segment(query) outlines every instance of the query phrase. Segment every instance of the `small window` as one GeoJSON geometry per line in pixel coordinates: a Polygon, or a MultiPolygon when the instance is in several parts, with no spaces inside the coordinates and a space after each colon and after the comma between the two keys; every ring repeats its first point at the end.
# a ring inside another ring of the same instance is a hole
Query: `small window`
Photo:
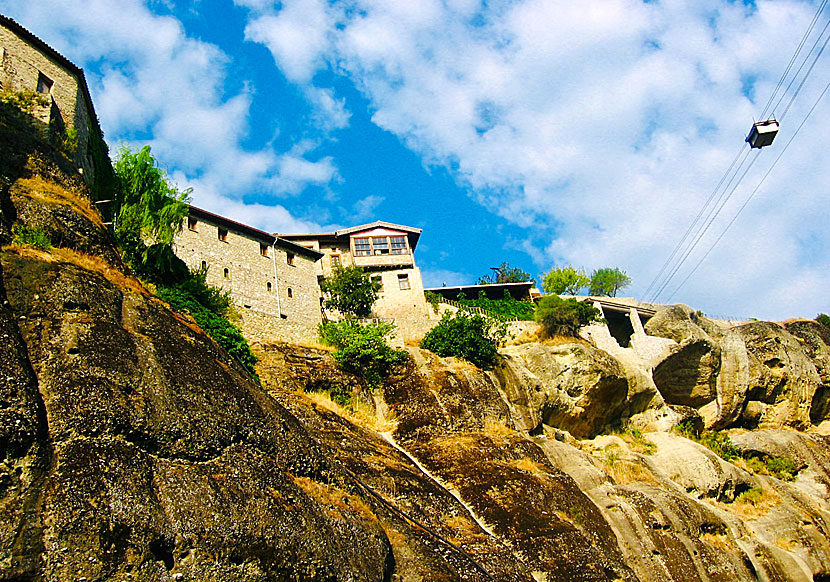
{"type": "Polygon", "coordinates": [[[332,255],[331,258],[331,266],[334,267],[341,266],[341,256],[339,255],[332,255]]]}
{"type": "Polygon", "coordinates": [[[295,255],[292,253],[286,253],[286,261],[288,265],[294,265],[295,263],[295,255]]]}
{"type": "Polygon", "coordinates": [[[374,255],[389,254],[389,240],[385,237],[380,238],[378,237],[372,237],[372,246],[374,250],[374,255]]]}
{"type": "Polygon", "coordinates": [[[260,243],[260,254],[265,257],[269,256],[268,250],[270,246],[264,243],[260,243]]]}
{"type": "Polygon", "coordinates": [[[201,268],[204,270],[208,269],[207,268],[207,264],[205,260],[201,261],[201,268]]]}
{"type": "Polygon", "coordinates": [[[196,232],[198,223],[197,219],[196,219],[192,217],[188,217],[188,229],[196,232]]]}
{"type": "Polygon", "coordinates": [[[228,268],[224,268],[223,273],[223,275],[225,279],[229,279],[229,270],[228,268]]]}
{"type": "Polygon", "coordinates": [[[369,256],[371,253],[371,248],[369,238],[355,238],[354,241],[355,256],[369,256]]]}
{"type": "Polygon", "coordinates": [[[378,291],[381,292],[383,291],[383,283],[382,276],[380,275],[375,275],[377,276],[372,276],[371,278],[373,282],[377,282],[379,284],[378,291]]]}
{"type": "Polygon", "coordinates": [[[41,73],[39,73],[38,76],[37,89],[37,93],[45,94],[49,94],[53,85],[53,81],[41,73]]]}
{"type": "Polygon", "coordinates": [[[224,228],[220,227],[218,227],[218,240],[223,241],[227,241],[228,230],[224,228]]]}
{"type": "Polygon", "coordinates": [[[287,294],[288,298],[293,298],[293,292],[292,288],[288,287],[287,290],[287,294]]]}
{"type": "Polygon", "coordinates": [[[407,252],[406,238],[403,236],[398,237],[391,237],[391,254],[406,254],[407,252]]]}
{"type": "Polygon", "coordinates": [[[410,289],[410,283],[408,278],[408,274],[399,274],[398,276],[399,288],[402,290],[406,290],[410,289]]]}
{"type": "Polygon", "coordinates": [[[272,292],[272,284],[271,282],[267,282],[267,292],[272,292]]]}

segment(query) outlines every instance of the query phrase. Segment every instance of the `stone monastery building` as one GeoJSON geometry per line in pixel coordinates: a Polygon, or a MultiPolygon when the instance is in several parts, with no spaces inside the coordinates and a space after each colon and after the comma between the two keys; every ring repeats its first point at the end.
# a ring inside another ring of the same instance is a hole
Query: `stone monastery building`
{"type": "Polygon", "coordinates": [[[32,115],[53,141],[60,140],[67,136],[69,130],[76,132],[77,145],[72,153],[73,161],[90,185],[95,178],[95,150],[106,157],[106,149],[95,113],[83,71],[32,33],[10,18],[0,15],[0,90],[18,92],[32,96],[33,108],[32,115]]]}
{"type": "Polygon", "coordinates": [[[314,341],[317,336],[317,326],[325,319],[338,319],[338,314],[324,311],[320,281],[331,274],[335,266],[359,265],[382,283],[382,290],[372,312],[373,317],[391,320],[398,326],[401,339],[417,339],[429,328],[430,312],[425,299],[420,270],[415,264],[414,251],[421,233],[420,229],[380,221],[326,233],[278,235],[268,233],[190,205],[186,224],[174,242],[175,253],[192,268],[208,268],[207,282],[229,292],[241,314],[246,335],[253,339],[283,339],[287,341],[314,341]]]}

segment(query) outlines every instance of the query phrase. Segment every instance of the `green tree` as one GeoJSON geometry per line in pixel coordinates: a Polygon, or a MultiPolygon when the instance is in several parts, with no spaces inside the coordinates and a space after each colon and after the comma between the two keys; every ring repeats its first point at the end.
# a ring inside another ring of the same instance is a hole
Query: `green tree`
{"type": "Polygon", "coordinates": [[[331,322],[319,325],[319,335],[322,343],[336,348],[333,357],[344,370],[361,375],[371,387],[378,387],[395,367],[405,364],[408,356],[405,351],[393,349],[387,343],[385,338],[394,329],[393,325],[386,323],[372,323],[363,325],[353,320],[347,320],[340,322],[331,322]]]}
{"type": "Polygon", "coordinates": [[[190,189],[181,191],[167,180],[165,171],[161,169],[152,154],[149,145],[138,151],[134,151],[125,146],[121,150],[115,165],[118,195],[121,205],[116,221],[115,236],[126,256],[127,260],[135,270],[141,273],[153,272],[164,273],[174,269],[181,271],[181,265],[175,259],[171,247],[172,241],[181,229],[183,220],[187,213],[190,189]]]}
{"type": "Polygon", "coordinates": [[[591,282],[583,268],[582,270],[569,265],[565,267],[553,268],[543,277],[542,285],[543,289],[546,293],[577,295],[581,289],[588,286],[591,282]]]}
{"type": "Polygon", "coordinates": [[[419,346],[442,357],[453,356],[465,359],[482,369],[489,369],[495,364],[498,354],[497,349],[507,336],[507,323],[493,318],[459,311],[454,315],[446,312],[439,323],[427,333],[421,342],[419,346]]]}
{"type": "Polygon", "coordinates": [[[377,299],[382,283],[378,280],[374,280],[357,265],[344,266],[335,266],[332,275],[321,282],[321,290],[330,296],[325,302],[325,308],[336,310],[348,317],[366,317],[370,315],[372,306],[377,299]]]}
{"type": "Polygon", "coordinates": [[[503,262],[499,267],[490,268],[494,272],[483,276],[478,279],[477,284],[481,285],[523,282],[531,281],[532,277],[526,272],[517,267],[511,267],[508,262],[503,262]]]}
{"type": "Polygon", "coordinates": [[[591,277],[589,294],[595,296],[615,296],[619,290],[630,286],[631,280],[624,271],[617,268],[603,268],[594,271],[591,277]]]}
{"type": "Polygon", "coordinates": [[[818,322],[828,327],[830,327],[830,318],[827,314],[821,313],[814,319],[818,322]]]}
{"type": "Polygon", "coordinates": [[[602,321],[601,312],[588,302],[580,302],[573,298],[563,299],[556,295],[546,295],[537,303],[535,319],[542,325],[542,332],[546,337],[559,336],[566,336],[577,337],[580,328],[596,321],[602,321]]]}

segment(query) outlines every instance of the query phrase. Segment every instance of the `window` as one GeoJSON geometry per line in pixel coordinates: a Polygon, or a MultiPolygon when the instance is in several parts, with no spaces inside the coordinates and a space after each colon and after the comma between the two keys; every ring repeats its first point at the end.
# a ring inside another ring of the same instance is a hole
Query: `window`
{"type": "Polygon", "coordinates": [[[396,255],[403,254],[407,254],[407,250],[406,239],[404,236],[392,236],[391,239],[391,253],[396,255]]]}
{"type": "Polygon", "coordinates": [[[198,223],[197,219],[196,219],[192,217],[188,217],[188,223],[187,221],[188,229],[196,232],[198,223]]]}
{"type": "Polygon", "coordinates": [[[224,268],[223,273],[223,275],[225,279],[229,279],[229,270],[228,268],[224,268]]]}
{"type": "Polygon", "coordinates": [[[287,294],[288,298],[293,298],[293,291],[291,287],[287,288],[287,294]]]}
{"type": "Polygon", "coordinates": [[[332,255],[330,261],[331,259],[331,266],[334,267],[341,266],[341,256],[339,255],[332,255]]]}
{"type": "Polygon", "coordinates": [[[218,227],[218,240],[223,241],[227,241],[228,230],[224,228],[220,227],[218,227]]]}
{"type": "Polygon", "coordinates": [[[267,282],[267,292],[272,292],[272,284],[269,280],[269,282],[267,282]]]}
{"type": "Polygon", "coordinates": [[[408,274],[399,274],[398,276],[399,288],[402,290],[406,290],[410,289],[410,283],[408,278],[408,274]]]}
{"type": "Polygon", "coordinates": [[[286,261],[288,265],[295,265],[295,255],[292,253],[286,253],[286,261]]]}
{"type": "Polygon", "coordinates": [[[372,281],[375,281],[379,283],[379,292],[383,292],[383,283],[382,276],[380,275],[376,275],[371,277],[372,281]]]}
{"type": "Polygon", "coordinates": [[[39,73],[38,76],[37,89],[37,93],[45,94],[49,94],[53,85],[53,81],[41,73],[39,73]]]}
{"type": "Polygon", "coordinates": [[[264,243],[260,243],[260,254],[265,257],[267,257],[268,253],[269,245],[268,245],[264,243]]]}
{"type": "Polygon", "coordinates": [[[385,237],[381,238],[377,237],[372,237],[372,244],[374,251],[374,255],[389,254],[389,240],[385,237]]]}
{"type": "Polygon", "coordinates": [[[354,241],[355,256],[369,256],[371,253],[371,248],[369,238],[355,238],[354,241]]]}

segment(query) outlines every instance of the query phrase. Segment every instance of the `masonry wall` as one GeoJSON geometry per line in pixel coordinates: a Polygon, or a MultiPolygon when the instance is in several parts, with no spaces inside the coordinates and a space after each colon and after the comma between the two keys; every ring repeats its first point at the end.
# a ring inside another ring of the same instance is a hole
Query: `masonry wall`
{"type": "Polygon", "coordinates": [[[50,99],[46,107],[36,107],[34,114],[37,119],[55,130],[59,130],[63,127],[73,127],[78,133],[78,149],[74,156],[75,163],[83,169],[85,175],[92,176],[93,168],[88,152],[90,117],[79,80],[59,63],[22,39],[13,31],[0,24],[0,84],[2,88],[17,91],[23,90],[37,92],[39,72],[49,78],[53,83],[48,94],[43,94],[50,99]]]}
{"type": "Polygon", "coordinates": [[[220,241],[217,225],[205,220],[198,220],[194,230],[185,226],[175,240],[175,253],[192,268],[208,267],[207,283],[229,292],[243,320],[242,327],[248,337],[256,340],[279,339],[290,341],[311,341],[316,338],[317,328],[322,319],[315,261],[306,256],[294,252],[293,264],[289,264],[289,251],[279,246],[267,245],[267,256],[261,255],[261,241],[228,228],[226,239],[220,241]]]}

